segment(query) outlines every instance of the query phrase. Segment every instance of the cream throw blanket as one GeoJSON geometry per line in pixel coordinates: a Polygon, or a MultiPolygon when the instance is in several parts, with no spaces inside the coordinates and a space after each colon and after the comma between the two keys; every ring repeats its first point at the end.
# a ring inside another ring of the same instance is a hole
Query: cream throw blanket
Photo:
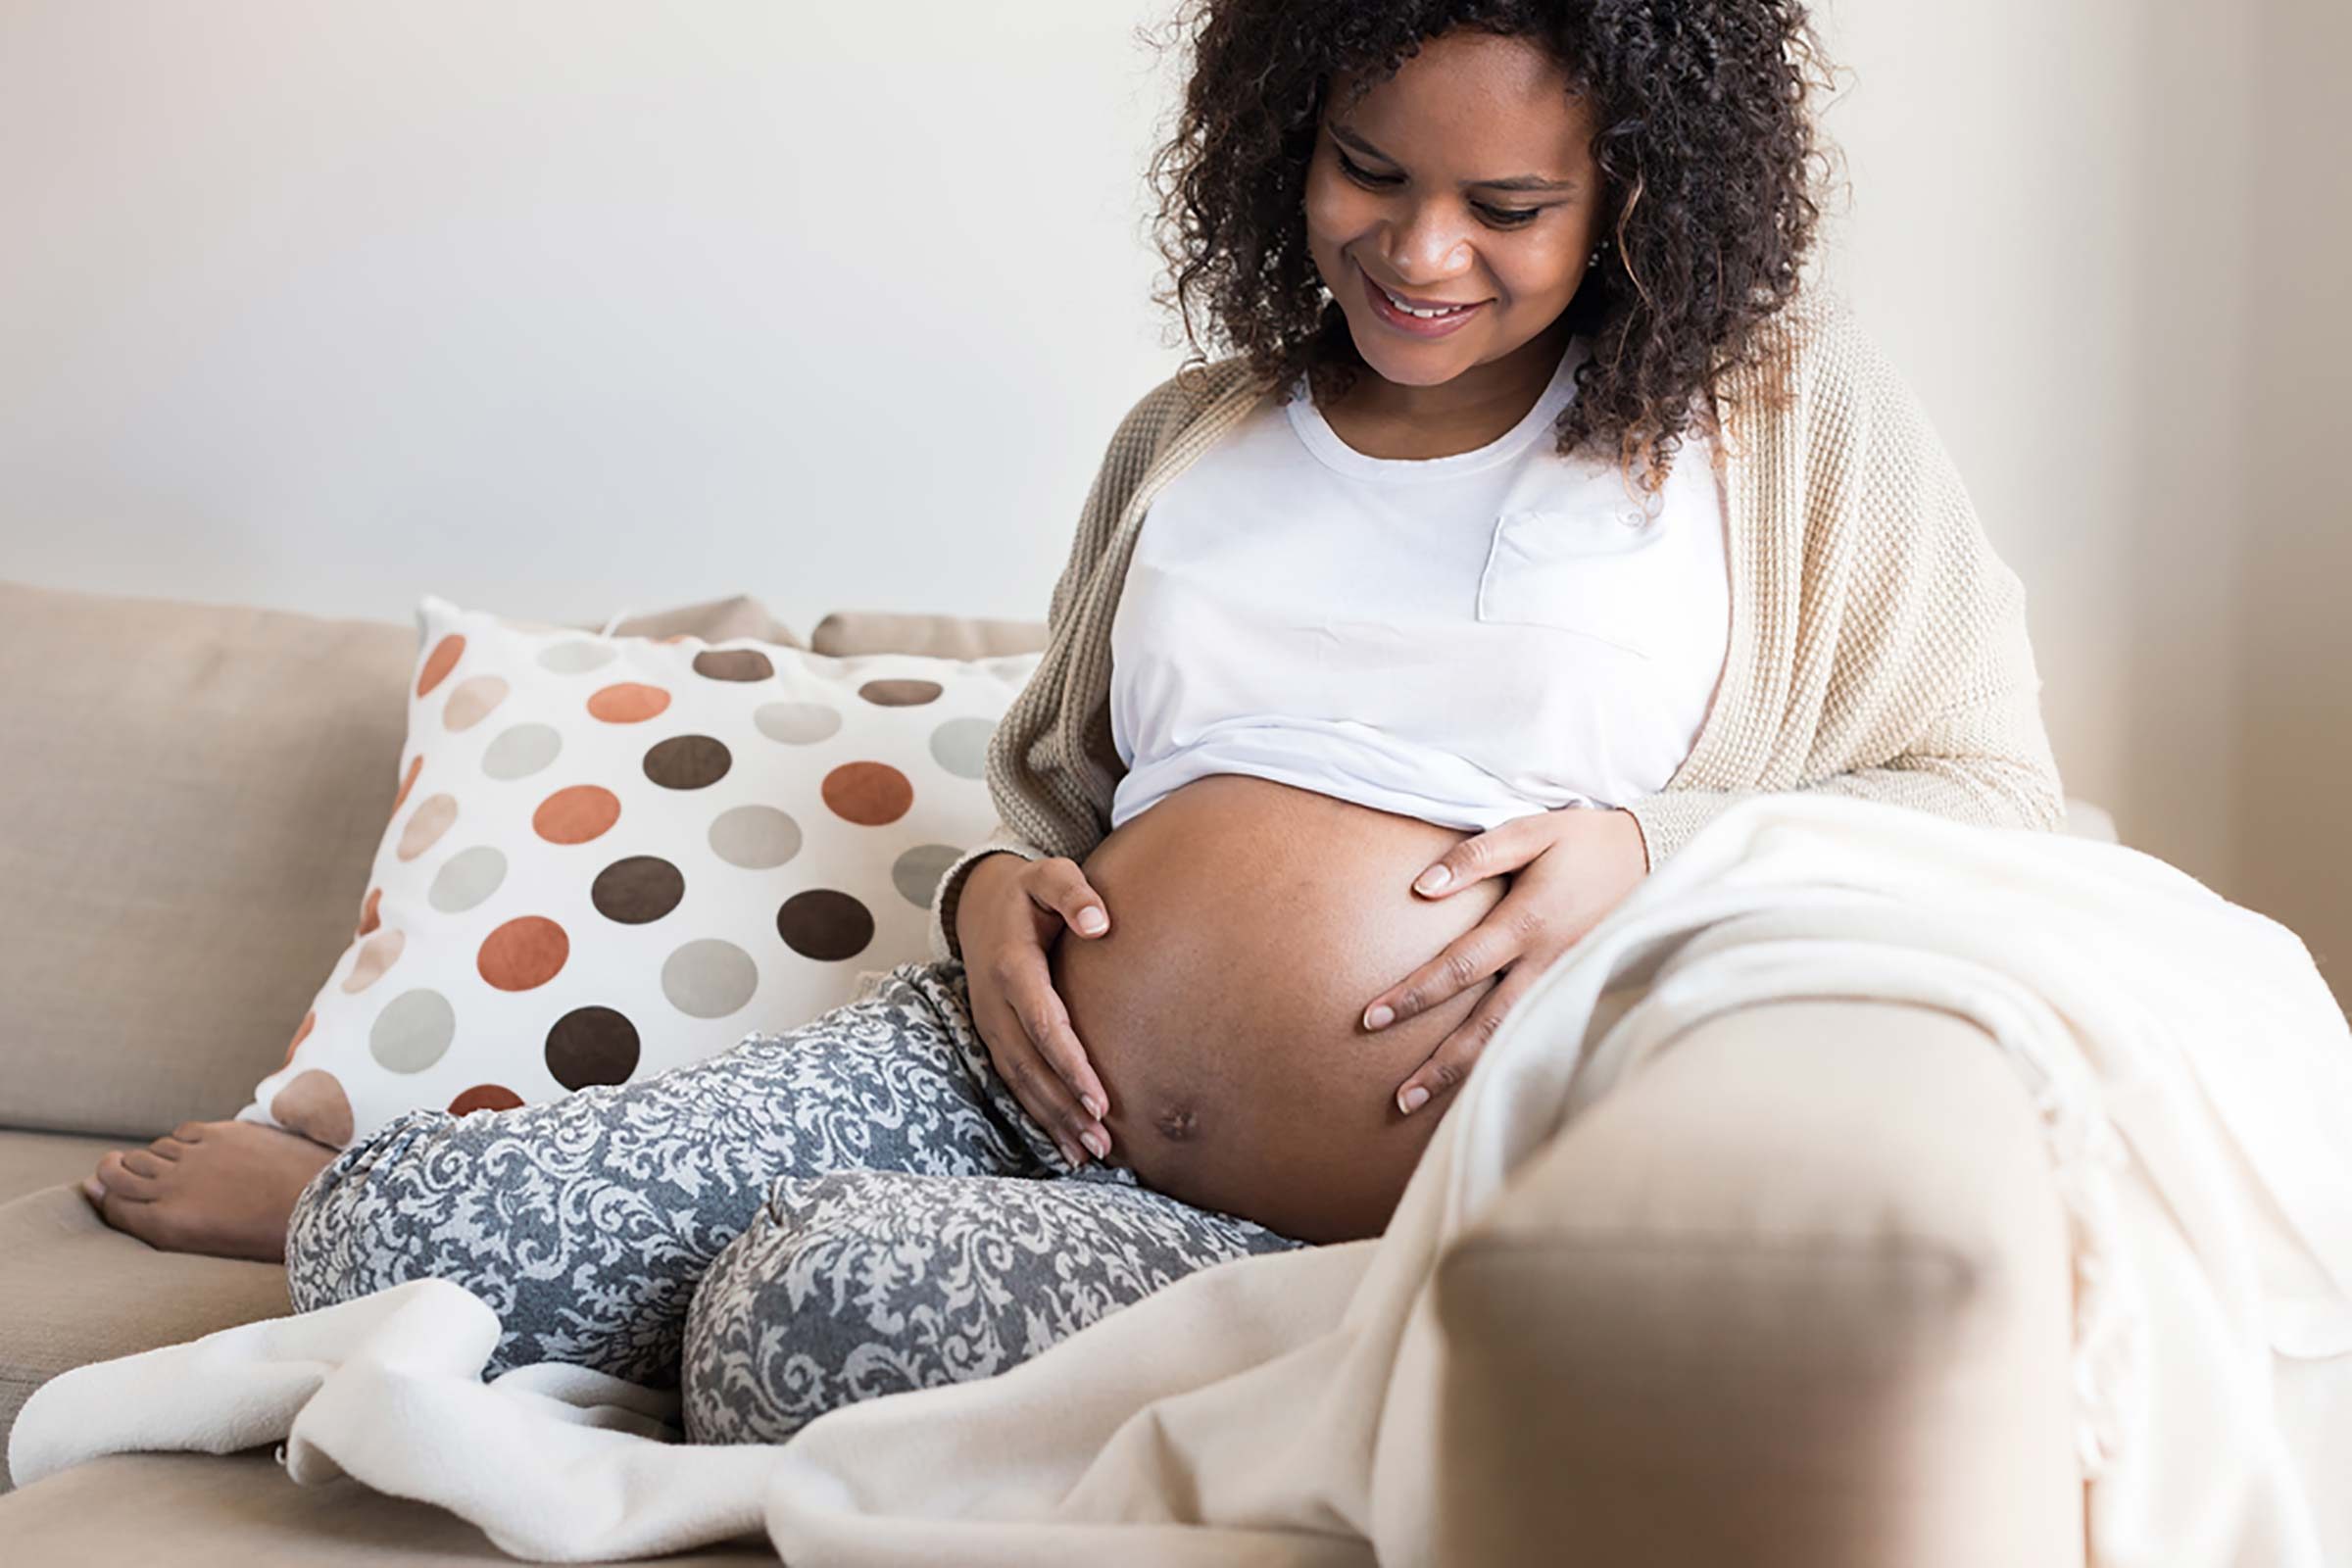
{"type": "Polygon", "coordinates": [[[1484,1054],[1381,1239],[1235,1260],[1187,1277],[996,1378],[882,1398],[827,1414],[784,1446],[706,1447],[675,1443],[676,1396],[556,1365],[479,1380],[499,1326],[478,1298],[436,1280],[66,1373],[34,1394],[16,1427],[9,1459],[21,1484],[102,1452],[141,1448],[237,1449],[283,1439],[286,1471],[303,1485],[338,1476],[454,1509],[516,1557],[576,1561],[652,1554],[763,1530],[788,1563],[1006,1565],[1092,1560],[1151,1564],[1431,1564],[1441,1347],[1427,1288],[1436,1256],[1542,1144],[1680,1033],[1714,1013],[1771,998],[1866,997],[1924,1003],[1977,1019],[2035,1092],[2080,1257],[2078,1366],[2094,1559],[2102,1567],[2319,1563],[2311,1500],[2273,1408],[2274,1357],[2346,1358],[2352,1345],[2352,1037],[2294,934],[2138,851],[2043,832],[1972,826],[1878,801],[1788,794],[1741,804],[1706,827],[1533,988],[1484,1054]],[[2151,1421],[2157,1391],[2193,1428],[2151,1421]]]}

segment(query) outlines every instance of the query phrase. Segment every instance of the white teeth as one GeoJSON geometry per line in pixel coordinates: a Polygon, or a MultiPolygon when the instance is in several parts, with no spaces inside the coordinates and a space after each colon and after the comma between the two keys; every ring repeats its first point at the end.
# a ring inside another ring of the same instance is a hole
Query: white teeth
{"type": "Polygon", "coordinates": [[[1456,314],[1471,307],[1466,306],[1436,310],[1420,310],[1405,304],[1391,293],[1383,289],[1384,294],[1397,311],[1423,319],[1433,319],[1456,314]]]}

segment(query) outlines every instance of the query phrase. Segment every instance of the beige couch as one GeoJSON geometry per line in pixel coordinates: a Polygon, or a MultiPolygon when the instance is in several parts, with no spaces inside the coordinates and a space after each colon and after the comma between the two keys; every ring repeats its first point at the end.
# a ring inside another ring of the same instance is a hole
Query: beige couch
{"type": "MultiPolygon", "coordinates": [[[[2067,1368],[2072,1276],[2029,1098],[1984,1036],[1952,1014],[1877,1003],[1826,1001],[1757,1006],[1708,1023],[1554,1142],[1443,1260],[1436,1298],[1452,1352],[1441,1473],[1430,1478],[1457,1565],[1558,1561],[2044,1568],[2082,1560],[2082,1495],[2070,1450],[2067,1368]]],[[[101,1224],[74,1186],[106,1151],[240,1109],[347,941],[398,780],[412,627],[0,586],[0,1435],[35,1387],[63,1370],[290,1310],[280,1267],[159,1252],[101,1224]]],[[[239,1455],[139,1454],[93,1461],[0,1497],[0,1560],[15,1565],[160,1558],[179,1566],[505,1561],[478,1532],[440,1510],[338,1483],[297,1488],[260,1447],[239,1455]]],[[[974,655],[1037,645],[1029,623],[848,613],[814,628],[818,652],[920,651],[974,655]]],[[[740,599],[630,623],[626,630],[791,638],[740,599]]],[[[760,1538],[665,1562],[773,1561],[760,1538]]],[[[2112,839],[2104,814],[2081,806],[2073,830],[2112,839]]]]}

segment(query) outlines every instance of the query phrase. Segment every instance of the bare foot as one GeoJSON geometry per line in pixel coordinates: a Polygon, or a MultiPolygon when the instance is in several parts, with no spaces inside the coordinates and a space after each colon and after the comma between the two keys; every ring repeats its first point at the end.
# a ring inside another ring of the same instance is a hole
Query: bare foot
{"type": "Polygon", "coordinates": [[[286,1226],[296,1200],[312,1178],[341,1152],[301,1136],[248,1120],[187,1122],[143,1149],[108,1152],[82,1189],[107,1223],[161,1250],[273,1262],[282,1261],[286,1226]]]}

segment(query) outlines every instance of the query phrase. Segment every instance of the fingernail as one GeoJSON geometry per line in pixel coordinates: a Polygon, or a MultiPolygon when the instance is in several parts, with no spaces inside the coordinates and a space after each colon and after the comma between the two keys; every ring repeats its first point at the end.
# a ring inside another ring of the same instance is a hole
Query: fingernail
{"type": "Polygon", "coordinates": [[[1394,1009],[1384,1004],[1371,1008],[1364,1017],[1364,1026],[1369,1030],[1377,1030],[1386,1026],[1395,1020],[1394,1009]]]}
{"type": "Polygon", "coordinates": [[[1107,921],[1102,910],[1090,907],[1081,911],[1077,921],[1079,929],[1086,934],[1098,934],[1106,928],[1107,921]]]}
{"type": "Polygon", "coordinates": [[[1401,1113],[1409,1114],[1428,1102],[1430,1096],[1428,1090],[1419,1086],[1415,1086],[1400,1094],[1398,1102],[1401,1113]]]}
{"type": "Polygon", "coordinates": [[[1090,1115],[1099,1120],[1102,1119],[1104,1112],[1104,1107],[1099,1100],[1090,1095],[1082,1098],[1082,1103],[1090,1115]]]}
{"type": "Polygon", "coordinates": [[[102,1202],[106,1194],[104,1186],[94,1178],[84,1178],[80,1185],[85,1194],[95,1202],[102,1202]]]}
{"type": "Polygon", "coordinates": [[[1451,873],[1446,866],[1440,864],[1428,868],[1414,883],[1415,890],[1424,893],[1433,893],[1445,887],[1450,879],[1451,873]]]}
{"type": "Polygon", "coordinates": [[[1090,1130],[1081,1136],[1081,1141],[1098,1159],[1106,1157],[1108,1150],[1107,1140],[1090,1130]]]}
{"type": "Polygon", "coordinates": [[[1063,1154],[1066,1161],[1073,1166],[1080,1166],[1085,1162],[1079,1151],[1075,1149],[1067,1143],[1057,1140],[1057,1146],[1063,1154]]]}

